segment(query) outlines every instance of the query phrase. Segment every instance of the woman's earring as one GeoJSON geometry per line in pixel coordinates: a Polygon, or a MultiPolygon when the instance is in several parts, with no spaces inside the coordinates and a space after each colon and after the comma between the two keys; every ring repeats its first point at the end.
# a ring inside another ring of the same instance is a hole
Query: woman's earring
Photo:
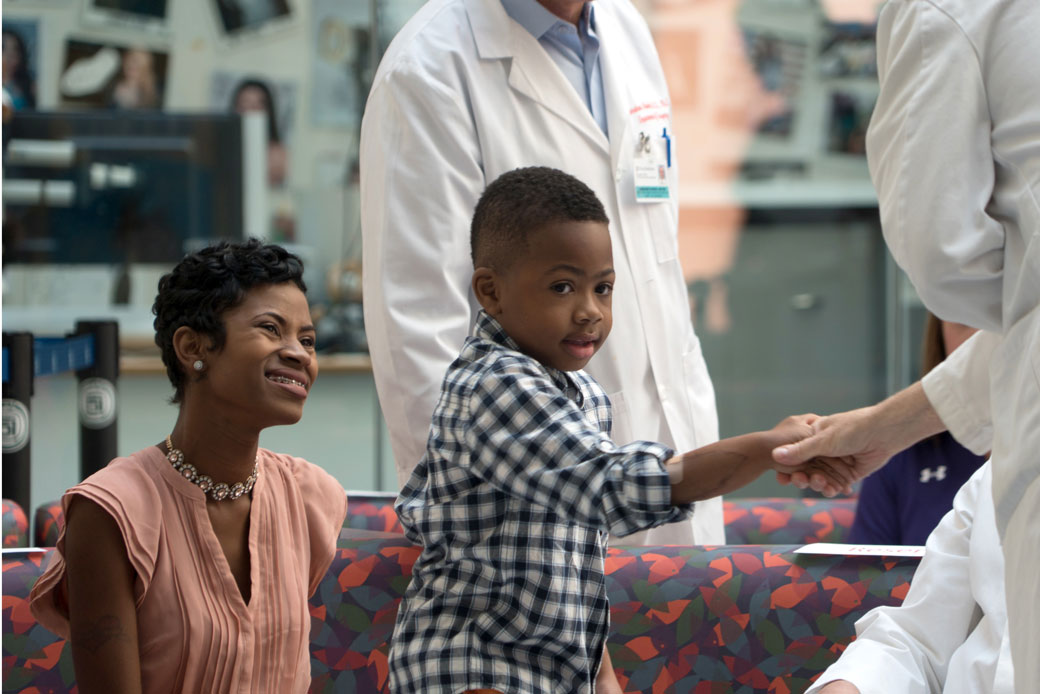
{"type": "Polygon", "coordinates": [[[204,362],[201,360],[197,360],[193,362],[193,367],[195,371],[200,372],[204,369],[204,362]]]}

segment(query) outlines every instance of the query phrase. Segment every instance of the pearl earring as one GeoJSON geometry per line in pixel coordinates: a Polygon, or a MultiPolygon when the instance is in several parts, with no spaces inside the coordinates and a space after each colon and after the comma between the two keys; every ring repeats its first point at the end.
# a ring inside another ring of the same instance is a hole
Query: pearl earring
{"type": "Polygon", "coordinates": [[[198,360],[194,361],[193,366],[194,370],[201,372],[204,368],[204,362],[201,360],[198,360]]]}

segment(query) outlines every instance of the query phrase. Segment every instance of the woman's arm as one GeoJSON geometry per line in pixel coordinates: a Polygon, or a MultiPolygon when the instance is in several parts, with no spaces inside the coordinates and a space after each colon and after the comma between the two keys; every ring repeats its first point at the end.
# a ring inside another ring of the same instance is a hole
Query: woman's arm
{"type": "Polygon", "coordinates": [[[135,603],[133,593],[134,571],[130,563],[122,536],[114,519],[93,501],[77,497],[69,506],[65,541],[66,585],[69,609],[70,644],[79,692],[83,694],[141,694],[141,684],[135,603]]]}
{"type": "MultiPolygon", "coordinates": [[[[767,470],[781,467],[772,460],[772,448],[797,441],[811,433],[814,414],[787,418],[770,430],[725,439],[672,458],[667,465],[672,486],[671,499],[672,504],[684,504],[732,492],[750,483],[767,470]]],[[[856,478],[852,468],[842,460],[814,458],[801,464],[799,471],[807,476],[818,475],[829,481],[829,488],[849,493],[856,478]]]]}

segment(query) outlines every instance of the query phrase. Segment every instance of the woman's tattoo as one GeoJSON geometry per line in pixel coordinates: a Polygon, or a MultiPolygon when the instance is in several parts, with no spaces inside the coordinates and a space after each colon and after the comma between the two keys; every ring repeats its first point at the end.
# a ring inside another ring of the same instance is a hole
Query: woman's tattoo
{"type": "Polygon", "coordinates": [[[129,640],[129,636],[125,631],[118,618],[114,615],[104,615],[96,619],[80,626],[71,635],[72,642],[91,653],[95,653],[110,642],[129,640]]]}

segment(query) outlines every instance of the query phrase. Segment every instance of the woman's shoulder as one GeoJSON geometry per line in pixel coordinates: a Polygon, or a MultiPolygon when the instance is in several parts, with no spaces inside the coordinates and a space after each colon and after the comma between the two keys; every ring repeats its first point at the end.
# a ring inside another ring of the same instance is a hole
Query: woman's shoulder
{"type": "Polygon", "coordinates": [[[258,457],[261,477],[268,476],[269,480],[264,482],[269,501],[274,498],[270,493],[281,494],[274,489],[281,487],[283,501],[274,503],[288,503],[286,510],[290,512],[295,509],[300,518],[305,518],[312,540],[316,539],[317,545],[323,548],[334,547],[336,538],[346,516],[347,498],[345,489],[333,476],[319,466],[301,458],[259,448],[258,457]]]}
{"type": "Polygon", "coordinates": [[[258,462],[261,475],[266,474],[276,476],[288,484],[297,487],[306,492],[311,491],[319,491],[324,494],[341,495],[345,493],[342,485],[329,473],[318,465],[298,457],[261,448],[258,451],[258,462]]]}
{"type": "MultiPolygon", "coordinates": [[[[106,466],[66,492],[61,502],[67,518],[72,503],[78,499],[90,500],[116,522],[131,562],[146,587],[150,583],[162,532],[164,509],[167,505],[171,486],[162,480],[163,465],[169,465],[163,454],[155,445],[127,456],[114,459],[106,466]]],[[[58,541],[59,550],[63,550],[64,530],[58,541]]]]}
{"type": "Polygon", "coordinates": [[[157,447],[151,446],[126,456],[115,458],[104,467],[91,475],[69,490],[66,494],[82,494],[89,497],[97,494],[114,495],[121,498],[147,498],[158,494],[161,487],[158,483],[160,475],[160,465],[165,463],[165,457],[157,447]]]}

